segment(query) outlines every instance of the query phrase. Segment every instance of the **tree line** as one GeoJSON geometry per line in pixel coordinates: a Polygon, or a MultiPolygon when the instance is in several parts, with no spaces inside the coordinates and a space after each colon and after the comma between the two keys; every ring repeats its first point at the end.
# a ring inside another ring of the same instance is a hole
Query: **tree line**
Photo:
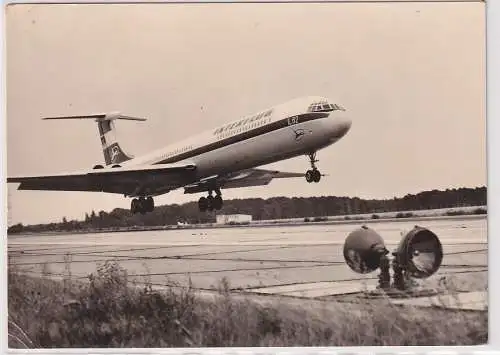
{"type": "MultiPolygon", "coordinates": [[[[258,198],[226,200],[222,209],[216,214],[249,214],[256,220],[334,216],[403,211],[479,206],[487,204],[487,190],[485,186],[475,188],[465,188],[425,191],[415,194],[408,194],[403,197],[388,199],[363,199],[356,197],[323,196],[319,197],[275,197],[267,199],[258,198]]],[[[65,216],[60,223],[54,223],[30,225],[17,224],[7,228],[10,234],[25,232],[80,231],[119,227],[124,228],[136,226],[142,227],[155,226],[174,225],[180,221],[192,224],[201,223],[215,223],[216,213],[199,212],[197,202],[190,202],[181,205],[175,204],[157,206],[154,211],[145,215],[138,214],[132,215],[128,209],[117,208],[109,212],[102,211],[86,213],[82,220],[67,220],[65,216]]]]}

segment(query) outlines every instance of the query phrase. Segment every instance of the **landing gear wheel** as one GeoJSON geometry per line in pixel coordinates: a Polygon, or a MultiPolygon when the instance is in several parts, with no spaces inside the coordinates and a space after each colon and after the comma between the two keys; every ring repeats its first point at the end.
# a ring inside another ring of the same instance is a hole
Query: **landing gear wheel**
{"type": "Polygon", "coordinates": [[[320,174],[319,170],[315,169],[313,171],[313,180],[316,184],[317,183],[321,180],[321,172],[320,174]]]}
{"type": "Polygon", "coordinates": [[[306,180],[308,183],[312,183],[314,180],[314,175],[313,170],[308,170],[305,175],[306,180]]]}
{"type": "Polygon", "coordinates": [[[131,208],[130,210],[132,214],[140,213],[144,215],[145,213],[152,212],[154,209],[154,201],[152,197],[146,197],[148,198],[141,197],[139,198],[134,198],[131,202],[131,208]]]}
{"type": "Polygon", "coordinates": [[[213,211],[214,209],[214,197],[210,195],[207,197],[208,205],[208,209],[209,211],[213,211]]]}
{"type": "Polygon", "coordinates": [[[138,199],[134,198],[131,202],[131,213],[133,214],[137,213],[140,208],[138,199]]]}
{"type": "Polygon", "coordinates": [[[147,203],[145,198],[141,197],[142,198],[139,198],[139,211],[143,216],[147,211],[147,203]]]}
{"type": "Polygon", "coordinates": [[[145,206],[146,212],[153,212],[154,208],[154,201],[152,197],[147,197],[145,200],[145,206]]]}
{"type": "Polygon", "coordinates": [[[212,202],[212,203],[215,210],[221,210],[223,205],[223,200],[221,196],[220,195],[216,195],[212,202]]]}
{"type": "Polygon", "coordinates": [[[198,202],[198,205],[200,212],[204,212],[208,209],[209,205],[207,198],[203,197],[201,197],[198,202]]]}

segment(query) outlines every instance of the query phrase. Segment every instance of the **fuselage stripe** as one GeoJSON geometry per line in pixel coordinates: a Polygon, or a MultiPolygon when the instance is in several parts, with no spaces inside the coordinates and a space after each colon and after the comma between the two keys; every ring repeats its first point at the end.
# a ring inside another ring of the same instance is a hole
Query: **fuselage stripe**
{"type": "MultiPolygon", "coordinates": [[[[328,117],[330,113],[320,112],[316,112],[312,113],[308,113],[290,116],[280,120],[272,122],[266,125],[258,127],[236,134],[226,138],[223,138],[215,142],[172,156],[155,163],[158,164],[175,163],[202,154],[240,142],[287,127],[293,127],[294,125],[309,121],[328,117]]],[[[221,136],[221,134],[216,136],[221,136]]]]}

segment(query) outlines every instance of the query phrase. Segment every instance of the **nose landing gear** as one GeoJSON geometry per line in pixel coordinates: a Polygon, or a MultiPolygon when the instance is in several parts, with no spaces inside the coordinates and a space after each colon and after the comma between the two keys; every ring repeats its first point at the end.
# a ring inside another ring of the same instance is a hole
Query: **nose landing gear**
{"type": "Polygon", "coordinates": [[[312,168],[306,172],[305,177],[307,182],[310,183],[314,182],[317,183],[321,180],[321,176],[322,176],[320,172],[317,168],[315,164],[319,160],[316,160],[316,152],[314,152],[309,154],[310,163],[312,168]]]}

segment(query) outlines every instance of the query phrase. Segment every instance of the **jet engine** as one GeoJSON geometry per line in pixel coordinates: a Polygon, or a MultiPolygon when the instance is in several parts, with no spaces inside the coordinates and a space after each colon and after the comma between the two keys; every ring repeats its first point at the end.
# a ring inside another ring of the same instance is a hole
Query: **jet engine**
{"type": "Polygon", "coordinates": [[[405,280],[409,278],[423,279],[432,275],[440,268],[443,257],[443,250],[439,238],[431,231],[420,226],[416,226],[402,238],[396,250],[392,252],[393,260],[389,259],[391,254],[386,247],[382,238],[377,232],[365,225],[349,234],[344,242],[344,258],[347,265],[356,273],[365,274],[381,268],[380,283],[380,288],[386,289],[390,287],[390,276],[389,272],[391,261],[394,273],[394,286],[398,289],[406,289],[405,280]]]}

